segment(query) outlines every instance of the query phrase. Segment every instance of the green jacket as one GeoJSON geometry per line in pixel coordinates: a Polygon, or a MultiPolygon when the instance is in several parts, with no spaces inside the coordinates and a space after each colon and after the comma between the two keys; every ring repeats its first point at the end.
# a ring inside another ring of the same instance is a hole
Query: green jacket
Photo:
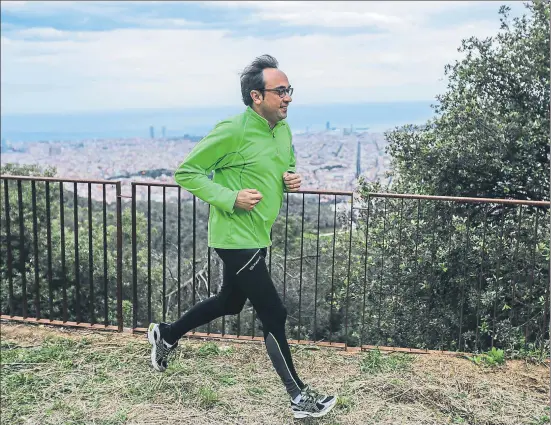
{"type": "Polygon", "coordinates": [[[292,145],[292,135],[289,127],[285,120],[278,122],[272,130],[267,121],[249,107],[244,112],[221,122],[204,138],[195,146],[175,173],[175,181],[185,189],[211,205],[208,232],[208,245],[213,248],[242,249],[263,248],[271,245],[270,232],[282,206],[285,187],[283,181],[283,174],[287,171],[295,172],[295,158],[292,145]],[[238,193],[240,189],[256,189],[264,196],[251,212],[233,207],[238,193]],[[208,176],[214,171],[212,181],[208,176]]]}

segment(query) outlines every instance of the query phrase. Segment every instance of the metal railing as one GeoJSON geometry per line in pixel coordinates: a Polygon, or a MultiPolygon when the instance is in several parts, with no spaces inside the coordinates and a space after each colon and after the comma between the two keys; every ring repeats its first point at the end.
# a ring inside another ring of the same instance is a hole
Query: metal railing
{"type": "Polygon", "coordinates": [[[123,330],[122,300],[122,249],[121,182],[43,177],[9,176],[2,175],[1,180],[3,186],[2,219],[2,250],[6,260],[2,267],[2,315],[57,324],[79,324],[123,330]],[[112,242],[108,240],[108,197],[113,199],[116,208],[110,214],[114,233],[112,242]],[[112,267],[116,271],[108,276],[108,254],[111,250],[115,256],[112,267]],[[96,240],[103,245],[97,251],[103,255],[94,255],[93,245],[96,240]],[[79,197],[79,189],[86,186],[86,198],[79,197]],[[101,213],[98,220],[93,219],[94,207],[101,213]],[[101,200],[93,200],[94,188],[101,200]],[[17,228],[12,230],[11,223],[17,221],[17,228]],[[87,244],[83,244],[83,229],[87,244]],[[108,192],[114,186],[115,194],[108,192]],[[17,194],[12,196],[13,185],[17,194]],[[29,307],[29,295],[33,301],[29,307]],[[52,203],[57,204],[57,208],[52,208],[52,203]],[[101,288],[95,285],[101,281],[101,288]],[[14,289],[14,279],[18,283],[14,289]],[[99,316],[103,318],[101,326],[99,316]]]}
{"type": "MultiPolygon", "coordinates": [[[[525,343],[543,344],[549,337],[549,202],[371,193],[360,196],[351,192],[306,190],[287,194],[272,232],[273,245],[268,248],[267,265],[288,312],[287,331],[291,342],[366,349],[376,346],[446,352],[481,350],[523,337],[525,343]]],[[[131,182],[131,196],[121,195],[121,182],[1,176],[3,187],[2,249],[7,260],[2,266],[2,296],[2,318],[18,317],[50,323],[100,327],[143,332],[151,321],[173,321],[193,305],[217,293],[222,281],[222,263],[207,245],[208,205],[174,184],[131,182]],[[79,185],[88,186],[85,199],[78,195],[79,185]],[[108,200],[106,186],[115,186],[115,195],[108,200]],[[108,224],[108,212],[115,226],[108,224]],[[53,212],[50,204],[60,203],[53,212]]],[[[239,315],[223,317],[193,331],[192,335],[258,340],[262,332],[249,301],[239,315]]]]}

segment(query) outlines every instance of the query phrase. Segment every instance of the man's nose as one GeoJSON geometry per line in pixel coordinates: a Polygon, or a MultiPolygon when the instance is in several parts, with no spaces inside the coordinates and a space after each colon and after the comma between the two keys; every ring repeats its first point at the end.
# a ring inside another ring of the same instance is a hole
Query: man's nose
{"type": "Polygon", "coordinates": [[[286,96],[284,97],[284,101],[289,103],[292,102],[292,98],[289,93],[286,93],[286,96]]]}

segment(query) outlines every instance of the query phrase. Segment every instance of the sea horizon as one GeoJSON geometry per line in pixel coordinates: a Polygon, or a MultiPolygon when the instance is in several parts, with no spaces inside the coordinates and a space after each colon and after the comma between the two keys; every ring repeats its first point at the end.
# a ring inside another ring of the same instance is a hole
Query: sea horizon
{"type": "MultiPolygon", "coordinates": [[[[33,142],[53,140],[70,141],[89,139],[144,138],[150,137],[150,127],[153,126],[155,138],[162,138],[163,126],[166,138],[189,136],[201,137],[208,133],[217,122],[243,111],[246,106],[242,105],[218,107],[139,109],[112,111],[59,113],[1,114],[1,138],[8,142],[33,142]]],[[[435,114],[431,107],[432,101],[403,102],[374,102],[316,105],[291,105],[287,120],[293,133],[314,132],[325,130],[328,124],[330,128],[344,128],[361,129],[379,133],[391,128],[407,124],[420,124],[425,122],[435,114]]]]}

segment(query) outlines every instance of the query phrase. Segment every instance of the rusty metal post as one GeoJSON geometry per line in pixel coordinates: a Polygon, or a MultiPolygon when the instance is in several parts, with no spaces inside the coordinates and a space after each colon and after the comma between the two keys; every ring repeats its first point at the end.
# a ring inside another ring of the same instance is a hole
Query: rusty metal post
{"type": "Polygon", "coordinates": [[[121,183],[119,180],[116,184],[116,215],[117,237],[117,308],[117,323],[119,332],[123,332],[123,326],[124,322],[122,304],[122,268],[123,264],[122,257],[123,254],[122,249],[122,214],[121,191],[121,183]]]}

